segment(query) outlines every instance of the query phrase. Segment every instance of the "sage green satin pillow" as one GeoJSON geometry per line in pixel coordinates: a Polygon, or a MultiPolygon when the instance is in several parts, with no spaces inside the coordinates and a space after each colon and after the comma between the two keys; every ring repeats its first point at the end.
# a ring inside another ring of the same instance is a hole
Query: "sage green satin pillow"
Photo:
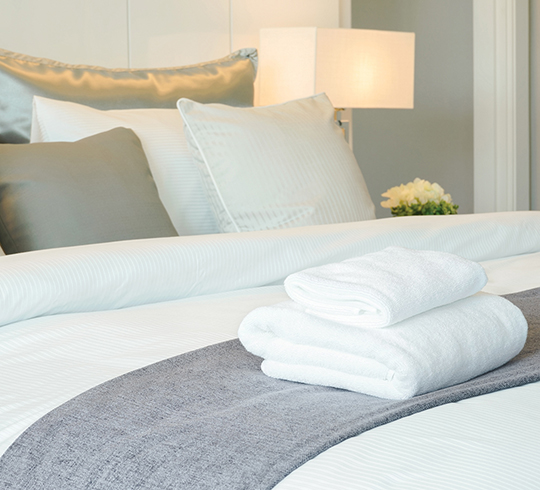
{"type": "Polygon", "coordinates": [[[121,127],[74,142],[36,143],[23,145],[11,144],[0,145],[0,243],[6,254],[60,247],[124,240],[168,236],[178,236],[161,202],[139,139],[132,130],[121,127]]]}
{"type": "Polygon", "coordinates": [[[81,65],[70,65],[42,58],[37,58],[0,49],[0,143],[26,143],[30,141],[30,131],[32,115],[32,100],[34,95],[74,102],[100,109],[175,108],[177,99],[184,97],[203,103],[217,102],[238,107],[253,106],[254,84],[257,65],[257,50],[249,48],[237,51],[221,59],[190,66],[152,69],[111,69],[102,67],[81,65]]]}

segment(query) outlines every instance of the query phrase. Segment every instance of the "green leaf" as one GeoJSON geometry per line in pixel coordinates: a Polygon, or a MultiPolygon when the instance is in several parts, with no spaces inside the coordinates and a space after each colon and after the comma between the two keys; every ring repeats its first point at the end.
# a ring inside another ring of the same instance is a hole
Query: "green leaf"
{"type": "Polygon", "coordinates": [[[442,215],[457,214],[458,205],[442,201],[439,204],[433,201],[429,201],[423,205],[419,202],[408,204],[400,204],[399,206],[391,208],[392,215],[395,216],[428,215],[442,215]]]}

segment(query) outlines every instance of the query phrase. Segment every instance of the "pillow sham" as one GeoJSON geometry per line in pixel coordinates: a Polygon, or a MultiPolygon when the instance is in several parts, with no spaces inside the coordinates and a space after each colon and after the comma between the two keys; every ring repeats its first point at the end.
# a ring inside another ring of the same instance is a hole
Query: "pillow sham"
{"type": "Polygon", "coordinates": [[[178,101],[178,107],[184,121],[186,138],[202,177],[209,201],[222,232],[234,232],[273,229],[374,219],[375,209],[359,167],[342,133],[333,120],[334,108],[325,93],[307,98],[271,106],[239,109],[217,104],[204,105],[184,98],[178,101]]]}
{"type": "Polygon", "coordinates": [[[42,143],[23,145],[8,144],[0,145],[0,242],[6,254],[50,248],[141,238],[176,236],[174,228],[160,200],[139,140],[133,131],[125,128],[118,128],[72,143],[42,143]]]}
{"type": "Polygon", "coordinates": [[[236,106],[252,106],[257,62],[257,53],[255,49],[249,48],[237,51],[221,59],[190,66],[150,69],[112,69],[95,66],[63,64],[57,61],[29,56],[0,49],[0,143],[24,143],[29,142],[32,105],[32,97],[36,95],[81,103],[100,109],[153,108],[175,108],[176,101],[182,96],[203,102],[219,102],[236,106]]]}
{"type": "Polygon", "coordinates": [[[161,199],[179,235],[194,235],[220,232],[203,189],[201,180],[188,148],[184,135],[182,120],[177,109],[133,109],[104,111],[71,102],[58,101],[41,97],[34,97],[31,142],[74,141],[120,126],[132,129],[140,139],[144,150],[161,199]]]}

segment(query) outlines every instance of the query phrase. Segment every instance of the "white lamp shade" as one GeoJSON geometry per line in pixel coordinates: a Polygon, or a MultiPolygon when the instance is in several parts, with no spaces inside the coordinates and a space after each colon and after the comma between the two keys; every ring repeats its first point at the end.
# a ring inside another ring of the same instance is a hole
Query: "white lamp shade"
{"type": "Polygon", "coordinates": [[[414,33],[355,29],[333,29],[309,27],[305,28],[284,28],[260,29],[260,60],[259,71],[260,105],[274,104],[325,92],[336,108],[412,108],[414,99],[414,33]]]}

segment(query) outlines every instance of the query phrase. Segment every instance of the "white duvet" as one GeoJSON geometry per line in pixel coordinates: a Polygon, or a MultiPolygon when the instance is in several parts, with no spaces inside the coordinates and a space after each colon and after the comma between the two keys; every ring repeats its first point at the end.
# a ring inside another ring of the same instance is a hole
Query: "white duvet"
{"type": "MultiPolygon", "coordinates": [[[[133,241],[42,251],[0,258],[0,454],[35,420],[72,397],[104,381],[156,361],[235,337],[240,321],[252,309],[287,299],[281,284],[289,273],[393,246],[448,251],[482,263],[490,279],[484,291],[503,294],[540,286],[540,211],[476,215],[394,218],[367,222],[319,226],[278,231],[133,241]]],[[[277,486],[282,489],[540,489],[540,382],[439,407],[378,428],[339,444],[295,471],[277,486]]]]}

